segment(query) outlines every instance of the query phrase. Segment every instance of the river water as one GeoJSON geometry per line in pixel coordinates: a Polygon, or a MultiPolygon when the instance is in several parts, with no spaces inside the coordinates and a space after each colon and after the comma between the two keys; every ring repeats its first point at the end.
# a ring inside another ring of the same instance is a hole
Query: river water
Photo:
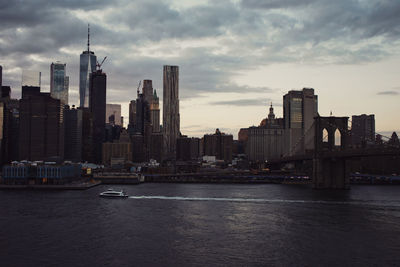
{"type": "Polygon", "coordinates": [[[286,185],[264,184],[251,185],[235,184],[147,184],[112,187],[115,189],[123,189],[131,196],[126,199],[105,199],[97,197],[100,192],[107,190],[110,186],[98,186],[85,191],[0,191],[0,266],[7,266],[400,266],[400,186],[353,186],[349,191],[315,191],[304,185],[286,185]]]}

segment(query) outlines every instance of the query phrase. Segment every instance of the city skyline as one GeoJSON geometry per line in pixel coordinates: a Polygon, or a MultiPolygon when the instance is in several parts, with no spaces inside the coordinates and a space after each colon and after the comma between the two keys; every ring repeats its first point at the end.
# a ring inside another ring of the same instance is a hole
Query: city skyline
{"type": "Polygon", "coordinates": [[[273,101],[276,117],[282,117],[282,97],[288,90],[312,87],[319,96],[319,111],[321,115],[349,116],[364,114],[375,114],[377,132],[399,131],[400,127],[398,101],[400,97],[400,79],[395,71],[400,61],[398,19],[395,15],[400,8],[400,4],[383,1],[363,2],[350,1],[330,3],[328,8],[325,1],[285,1],[281,2],[227,1],[216,3],[186,1],[182,4],[174,1],[137,1],[127,4],[123,1],[113,1],[95,4],[85,0],[80,4],[53,4],[51,12],[47,7],[25,16],[21,6],[14,3],[1,11],[0,20],[6,29],[1,30],[0,41],[4,44],[1,50],[3,71],[3,85],[11,85],[13,98],[20,98],[21,69],[29,69],[42,72],[42,91],[49,91],[50,74],[47,70],[51,62],[60,61],[67,64],[67,72],[70,77],[70,104],[79,105],[79,55],[86,46],[87,22],[91,23],[91,38],[92,50],[100,57],[109,56],[103,68],[108,75],[107,103],[122,104],[122,116],[128,118],[129,100],[135,99],[138,80],[151,79],[162,97],[162,66],[168,64],[180,66],[180,94],[181,132],[190,136],[200,136],[205,133],[212,133],[216,127],[236,137],[239,128],[255,125],[268,114],[269,103],[273,101]],[[57,21],[51,24],[47,23],[52,17],[66,11],[70,12],[66,21],[57,21]],[[122,18],[118,24],[111,19],[114,15],[122,18]],[[10,19],[16,12],[20,14],[16,19],[10,19]]]}

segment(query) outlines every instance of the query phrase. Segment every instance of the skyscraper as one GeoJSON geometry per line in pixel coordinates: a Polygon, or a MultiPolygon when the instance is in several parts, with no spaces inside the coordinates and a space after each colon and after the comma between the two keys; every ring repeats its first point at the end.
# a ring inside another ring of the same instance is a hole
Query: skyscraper
{"type": "Polygon", "coordinates": [[[93,118],[93,132],[92,130],[93,138],[93,155],[95,163],[102,163],[102,144],[105,140],[105,128],[106,106],[106,82],[107,78],[106,74],[101,71],[103,70],[98,70],[95,72],[91,73],[90,78],[89,105],[89,109],[92,114],[93,118]]]}
{"type": "Polygon", "coordinates": [[[160,132],[160,113],[159,102],[159,98],[157,95],[156,90],[154,90],[153,98],[152,99],[150,105],[151,120],[152,128],[153,133],[157,133],[160,132]]]}
{"type": "Polygon", "coordinates": [[[314,117],[318,115],[318,99],[317,95],[314,95],[314,89],[310,88],[304,88],[301,90],[292,90],[283,96],[283,102],[286,142],[287,146],[285,150],[287,155],[300,154],[304,154],[305,150],[310,150],[314,148],[314,117]]]}
{"type": "Polygon", "coordinates": [[[374,116],[373,114],[369,115],[364,114],[360,115],[353,115],[352,118],[351,139],[353,147],[354,146],[365,146],[369,144],[373,144],[375,141],[375,121],[374,116]]]}
{"type": "Polygon", "coordinates": [[[80,78],[79,83],[80,103],[80,107],[85,107],[85,108],[89,107],[89,93],[90,95],[89,89],[89,85],[90,75],[91,73],[96,71],[96,65],[97,59],[94,53],[95,52],[90,51],[90,34],[89,25],[88,28],[88,36],[87,51],[83,51],[81,55],[80,56],[80,78]]]}
{"type": "Polygon", "coordinates": [[[2,67],[0,64],[0,89],[2,86],[2,67]]]}
{"type": "Polygon", "coordinates": [[[19,153],[20,159],[36,161],[37,160],[42,160],[59,161],[63,160],[64,154],[64,131],[63,108],[60,102],[60,100],[52,98],[49,93],[38,93],[26,96],[20,100],[19,149],[19,153]]]}
{"type": "Polygon", "coordinates": [[[164,153],[165,159],[172,160],[176,158],[176,141],[180,134],[180,126],[179,103],[179,66],[171,66],[165,65],[163,68],[163,123],[164,153]]]}
{"type": "Polygon", "coordinates": [[[66,74],[66,64],[63,64],[59,62],[55,62],[57,63],[52,63],[50,69],[50,92],[52,97],[56,99],[60,99],[61,103],[67,105],[68,103],[69,78],[66,74]]]}

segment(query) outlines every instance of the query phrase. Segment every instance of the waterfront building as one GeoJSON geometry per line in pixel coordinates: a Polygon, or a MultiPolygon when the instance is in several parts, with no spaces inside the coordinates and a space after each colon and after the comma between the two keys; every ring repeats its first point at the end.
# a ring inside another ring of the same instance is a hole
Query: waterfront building
{"type": "Polygon", "coordinates": [[[64,105],[68,104],[69,79],[69,78],[66,74],[66,64],[63,64],[59,62],[55,62],[57,63],[52,63],[50,67],[50,92],[52,97],[60,100],[64,105]]]}
{"type": "Polygon", "coordinates": [[[103,152],[103,157],[102,161],[104,165],[111,165],[112,160],[115,159],[120,159],[121,162],[130,162],[132,161],[133,151],[133,147],[128,134],[126,130],[123,130],[120,135],[120,139],[116,141],[111,143],[112,142],[103,143],[103,149],[102,154],[103,152]]]}
{"type": "Polygon", "coordinates": [[[310,88],[304,88],[301,90],[292,90],[283,96],[283,109],[285,133],[286,145],[284,154],[288,156],[298,154],[303,154],[307,151],[314,149],[314,119],[318,114],[318,97],[314,93],[314,89],[310,88]]]}
{"type": "Polygon", "coordinates": [[[82,159],[82,140],[83,136],[82,132],[83,126],[83,109],[77,109],[73,105],[71,109],[69,106],[65,106],[64,112],[65,124],[65,137],[64,156],[65,160],[68,160],[74,162],[80,162],[82,159]]]}
{"type": "Polygon", "coordinates": [[[106,123],[110,123],[108,124],[123,126],[121,116],[121,105],[119,104],[106,104],[106,123]]]}
{"type": "Polygon", "coordinates": [[[214,156],[219,160],[223,160],[226,162],[231,162],[232,160],[233,141],[233,137],[232,135],[228,135],[219,131],[217,128],[215,134],[210,134],[204,135],[203,140],[203,144],[204,148],[203,151],[205,156],[214,156]]]}
{"type": "Polygon", "coordinates": [[[0,88],[2,88],[2,67],[0,64],[0,88]]]}
{"type": "Polygon", "coordinates": [[[375,119],[373,114],[369,115],[364,114],[360,115],[353,115],[352,117],[351,138],[352,146],[356,147],[360,147],[360,146],[364,147],[369,144],[370,145],[374,144],[375,142],[375,119]]]}
{"type": "Polygon", "coordinates": [[[267,118],[263,119],[258,127],[249,127],[247,130],[246,153],[250,161],[256,161],[263,162],[267,160],[276,159],[280,158],[283,155],[285,146],[285,134],[284,123],[283,119],[275,118],[272,102],[269,109],[269,113],[267,118]]]}
{"type": "Polygon", "coordinates": [[[179,66],[170,66],[166,65],[163,69],[163,125],[164,151],[163,151],[165,155],[164,159],[169,160],[175,159],[176,155],[176,141],[180,134],[180,125],[179,102],[179,66]]]}
{"type": "Polygon", "coordinates": [[[60,100],[52,98],[49,93],[37,93],[25,97],[20,100],[19,147],[19,156],[21,160],[25,160],[38,161],[42,160],[51,161],[62,161],[64,157],[64,110],[60,100]]]}
{"type": "Polygon", "coordinates": [[[96,56],[94,52],[90,51],[90,31],[88,26],[88,37],[87,50],[82,52],[80,56],[80,76],[79,85],[80,103],[80,107],[84,107],[87,108],[89,107],[90,89],[90,74],[96,71],[96,66],[97,60],[96,56]]]}
{"type": "Polygon", "coordinates": [[[162,161],[163,149],[163,134],[160,132],[155,132],[157,133],[152,133],[150,137],[150,144],[149,159],[151,159],[155,160],[160,163],[162,161]]]}
{"type": "Polygon", "coordinates": [[[185,161],[196,160],[200,157],[199,150],[200,143],[200,139],[195,137],[189,138],[186,136],[182,136],[177,139],[177,149],[176,147],[177,155],[177,160],[185,161]]]}
{"type": "Polygon", "coordinates": [[[93,149],[93,157],[94,163],[101,163],[102,159],[102,144],[105,140],[105,129],[106,107],[106,82],[107,78],[106,74],[100,69],[95,72],[91,73],[90,78],[89,103],[89,109],[92,114],[93,118],[93,129],[92,133],[93,149]]]}

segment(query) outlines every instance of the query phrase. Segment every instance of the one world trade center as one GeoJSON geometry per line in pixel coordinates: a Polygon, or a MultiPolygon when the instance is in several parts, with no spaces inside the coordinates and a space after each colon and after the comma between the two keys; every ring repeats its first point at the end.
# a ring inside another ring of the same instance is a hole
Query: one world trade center
{"type": "Polygon", "coordinates": [[[88,108],[89,106],[89,80],[90,74],[96,70],[96,64],[97,60],[96,56],[94,52],[90,51],[90,40],[89,42],[90,34],[90,30],[88,25],[88,36],[87,51],[83,51],[81,55],[80,56],[80,79],[79,83],[80,103],[80,107],[83,107],[88,108]]]}

